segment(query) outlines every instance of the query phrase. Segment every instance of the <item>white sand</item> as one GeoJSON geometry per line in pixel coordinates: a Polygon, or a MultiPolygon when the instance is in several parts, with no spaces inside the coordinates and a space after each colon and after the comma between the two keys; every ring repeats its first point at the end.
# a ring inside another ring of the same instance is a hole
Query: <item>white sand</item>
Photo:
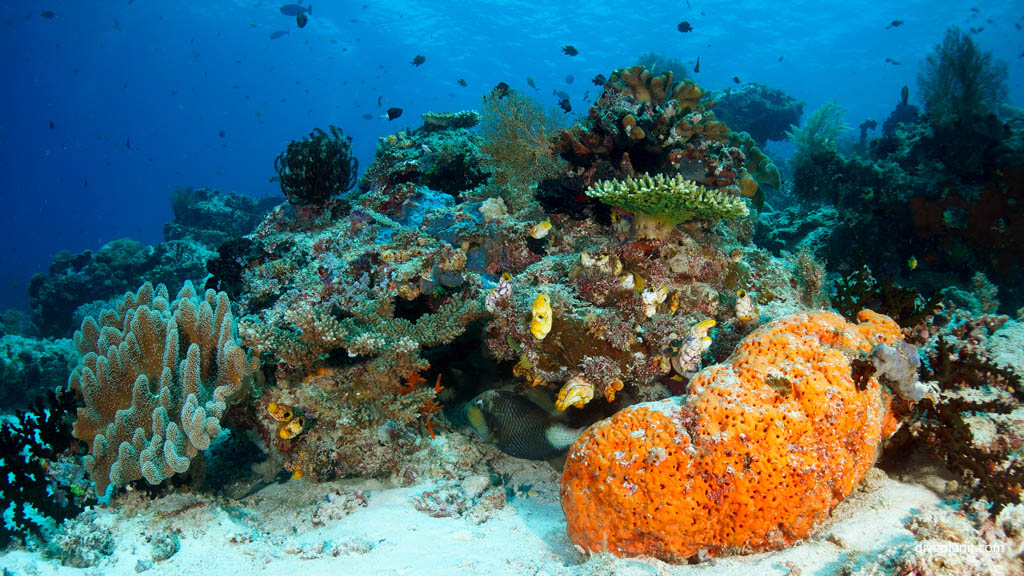
{"type": "Polygon", "coordinates": [[[177,575],[273,575],[302,576],[340,573],[394,575],[439,575],[504,574],[528,575],[639,574],[790,574],[793,568],[805,574],[829,573],[874,558],[886,548],[915,541],[904,522],[924,510],[943,510],[942,498],[923,486],[889,478],[874,469],[862,488],[836,510],[832,520],[811,540],[781,552],[713,560],[697,566],[674,566],[653,560],[619,560],[604,555],[588,559],[578,554],[565,534],[565,524],[558,498],[557,474],[546,464],[494,457],[505,469],[507,484],[530,492],[516,494],[502,509],[486,503],[501,502],[506,486],[489,486],[486,475],[393,489],[369,480],[317,484],[301,480],[268,486],[241,503],[179,493],[150,501],[136,494],[123,497],[116,508],[101,509],[95,524],[113,532],[117,551],[96,567],[83,569],[66,567],[31,552],[17,551],[0,557],[0,565],[18,574],[136,574],[136,565],[152,558],[146,537],[180,530],[180,551],[167,560],[153,564],[144,574],[177,575]],[[440,487],[466,501],[466,508],[461,518],[435,518],[416,509],[415,500],[425,492],[440,487]]]}

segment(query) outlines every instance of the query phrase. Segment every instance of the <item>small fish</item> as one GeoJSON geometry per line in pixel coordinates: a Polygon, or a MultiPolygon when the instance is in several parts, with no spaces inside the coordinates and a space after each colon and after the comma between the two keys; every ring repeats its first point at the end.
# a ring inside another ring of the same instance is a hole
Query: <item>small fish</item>
{"type": "Polygon", "coordinates": [[[308,16],[304,13],[299,13],[296,17],[296,21],[297,25],[300,29],[305,27],[308,22],[308,16]]]}
{"type": "Polygon", "coordinates": [[[373,116],[372,114],[366,113],[367,114],[363,114],[362,117],[365,120],[369,120],[373,118],[373,116]]]}
{"type": "Polygon", "coordinates": [[[44,11],[40,13],[40,16],[46,19],[51,19],[55,18],[55,14],[53,11],[49,10],[44,10],[44,11]]]}
{"type": "Polygon", "coordinates": [[[784,56],[780,55],[778,59],[778,62],[782,62],[784,58],[784,56]]]}
{"type": "Polygon", "coordinates": [[[535,90],[539,90],[538,89],[535,82],[533,78],[529,76],[526,76],[526,81],[529,86],[535,90]]]}
{"type": "Polygon", "coordinates": [[[566,84],[570,84],[571,85],[574,81],[574,77],[572,74],[568,74],[565,78],[565,80],[566,84]]]}
{"type": "Polygon", "coordinates": [[[297,436],[302,433],[305,427],[306,421],[305,417],[299,416],[286,423],[279,431],[279,436],[285,440],[289,440],[297,436]]]}
{"type": "Polygon", "coordinates": [[[575,47],[571,45],[566,45],[562,47],[562,52],[571,57],[577,56],[579,53],[575,47]]]}
{"type": "Polygon", "coordinates": [[[918,262],[915,256],[911,256],[907,261],[907,265],[909,269],[911,271],[916,269],[918,265],[918,262]]]}
{"type": "Polygon", "coordinates": [[[743,252],[738,248],[733,248],[729,254],[730,260],[734,263],[739,263],[743,258],[743,252]]]}
{"type": "Polygon", "coordinates": [[[973,34],[980,34],[986,28],[982,27],[969,27],[969,32],[973,34]]]}
{"type": "Polygon", "coordinates": [[[533,460],[547,460],[564,452],[583,430],[568,427],[555,421],[551,414],[530,400],[514,392],[503,390],[488,390],[479,395],[464,407],[463,412],[466,421],[481,439],[494,443],[499,450],[514,457],[533,460]]]}
{"type": "Polygon", "coordinates": [[[888,57],[885,60],[886,63],[890,63],[896,66],[901,65],[901,62],[892,59],[888,57]]]}
{"type": "Polygon", "coordinates": [[[561,109],[566,113],[571,112],[572,108],[570,100],[566,97],[567,98],[560,99],[558,104],[561,109]]]}
{"type": "Polygon", "coordinates": [[[403,112],[403,108],[393,107],[386,110],[386,116],[389,121],[393,120],[401,116],[403,112]]]}
{"type": "Polygon", "coordinates": [[[607,78],[602,74],[597,74],[592,80],[593,85],[602,86],[607,82],[607,78]]]}
{"type": "Polygon", "coordinates": [[[281,14],[288,16],[296,16],[303,13],[310,14],[312,13],[312,9],[311,5],[307,7],[295,4],[286,4],[288,5],[281,6],[280,9],[281,14]]]}
{"type": "Polygon", "coordinates": [[[460,78],[457,80],[457,84],[463,87],[469,86],[466,80],[462,78],[460,78]]]}
{"type": "Polygon", "coordinates": [[[377,106],[378,108],[382,106],[382,96],[378,96],[377,102],[377,106]]]}
{"type": "Polygon", "coordinates": [[[905,22],[902,20],[893,20],[887,27],[886,25],[886,29],[895,28],[900,26],[905,22]]]}
{"type": "Polygon", "coordinates": [[[698,55],[697,59],[696,64],[694,68],[694,73],[699,73],[700,71],[700,58],[698,55]]]}
{"type": "Polygon", "coordinates": [[[551,220],[546,220],[536,224],[531,229],[529,235],[535,239],[541,239],[547,236],[552,228],[551,220]]]}
{"type": "Polygon", "coordinates": [[[426,57],[421,55],[416,55],[412,61],[410,62],[411,66],[418,67],[424,63],[425,63],[426,59],[426,57]]]}
{"type": "Polygon", "coordinates": [[[131,148],[130,138],[126,138],[125,143],[125,147],[130,150],[131,148]]]}
{"type": "Polygon", "coordinates": [[[53,121],[49,121],[49,129],[51,130],[55,129],[55,124],[53,121]]]}
{"type": "Polygon", "coordinates": [[[273,40],[273,39],[277,39],[289,34],[289,32],[284,30],[276,30],[269,35],[269,38],[273,40]]]}
{"type": "Polygon", "coordinates": [[[733,82],[737,84],[740,84],[741,82],[740,78],[738,76],[734,76],[733,78],[733,82]]]}
{"type": "Polygon", "coordinates": [[[218,134],[220,138],[224,138],[226,135],[226,134],[225,130],[221,129],[220,129],[218,133],[218,134]]]}
{"type": "Polygon", "coordinates": [[[687,21],[681,21],[677,26],[677,30],[682,33],[690,33],[693,29],[692,25],[687,21]]]}

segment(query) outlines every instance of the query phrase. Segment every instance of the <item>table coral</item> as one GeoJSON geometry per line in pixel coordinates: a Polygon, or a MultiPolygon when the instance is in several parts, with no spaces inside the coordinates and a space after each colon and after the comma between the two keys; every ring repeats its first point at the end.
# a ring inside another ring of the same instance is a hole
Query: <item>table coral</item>
{"type": "Polygon", "coordinates": [[[107,310],[98,321],[88,316],[73,339],[82,358],[70,377],[70,386],[82,394],[86,406],[79,408],[72,435],[91,446],[84,464],[100,498],[108,497],[115,488],[144,478],[152,485],[189,469],[192,459],[207,448],[220,431],[220,419],[229,403],[243,393],[255,366],[235,340],[229,302],[226,294],[208,290],[203,297],[199,296],[188,281],[172,302],[165,287],[146,283],[135,293],[128,292],[114,310],[107,310]]]}
{"type": "Polygon", "coordinates": [[[807,536],[838,502],[847,497],[871,466],[880,441],[894,426],[887,409],[892,395],[872,377],[859,389],[851,375],[851,357],[869,353],[876,344],[899,341],[900,327],[890,319],[864,309],[856,325],[831,312],[798,314],[778,319],[745,338],[726,363],[704,369],[690,383],[688,395],[630,407],[588,429],[573,445],[562,476],[562,503],[570,539],[583,549],[625,556],[647,555],[676,562],[704,552],[711,555],[779,549],[807,536]]]}
{"type": "Polygon", "coordinates": [[[749,211],[741,198],[724,192],[708,188],[679,176],[669,177],[659,174],[652,176],[644,174],[636,178],[628,177],[622,180],[599,181],[587,190],[587,195],[628,211],[673,223],[678,223],[697,218],[720,219],[745,217],[749,211]]]}

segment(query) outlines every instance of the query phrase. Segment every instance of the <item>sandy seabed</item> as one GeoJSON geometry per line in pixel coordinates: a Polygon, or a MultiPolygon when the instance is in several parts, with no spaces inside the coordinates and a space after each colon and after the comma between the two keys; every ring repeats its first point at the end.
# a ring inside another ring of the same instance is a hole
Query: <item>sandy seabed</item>
{"type": "MultiPolygon", "coordinates": [[[[558,494],[558,473],[546,463],[511,459],[487,447],[494,474],[434,479],[399,488],[368,479],[321,483],[299,480],[268,484],[246,497],[235,499],[177,492],[153,500],[136,492],[119,497],[115,507],[95,509],[80,516],[72,533],[82,541],[66,541],[64,562],[94,565],[77,568],[38,551],[17,550],[0,557],[4,575],[127,575],[131,574],[224,576],[235,575],[307,576],[321,574],[412,575],[601,575],[853,574],[891,574],[910,560],[935,569],[926,573],[1024,574],[1020,558],[1024,536],[1016,530],[1024,525],[1024,506],[1008,507],[999,518],[1005,525],[997,536],[976,531],[957,508],[939,495],[948,481],[916,468],[911,478],[873,468],[859,489],[835,510],[830,520],[810,539],[784,551],[708,560],[696,565],[673,565],[650,559],[618,559],[606,554],[586,556],[568,540],[558,494]],[[90,554],[89,547],[105,537],[108,547],[102,554],[90,554]],[[986,541],[1002,547],[995,551],[983,549],[986,541]]],[[[432,443],[431,450],[445,452],[455,449],[443,436],[432,443]]]]}

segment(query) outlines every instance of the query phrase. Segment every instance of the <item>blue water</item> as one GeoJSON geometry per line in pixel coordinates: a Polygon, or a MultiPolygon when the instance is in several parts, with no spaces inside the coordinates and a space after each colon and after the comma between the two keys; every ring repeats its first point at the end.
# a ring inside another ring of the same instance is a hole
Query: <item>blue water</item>
{"type": "Polygon", "coordinates": [[[378,137],[419,126],[421,112],[476,108],[482,96],[501,80],[554,106],[553,88],[570,93],[577,114],[585,114],[584,92],[593,100],[600,92],[589,79],[635,62],[639,54],[655,51],[693,65],[700,56],[700,74],[691,74],[706,90],[732,86],[734,76],[780,88],[807,103],[806,113],[834,98],[848,110],[847,123],[855,126],[868,117],[882,122],[899,99],[900,87],[909,85],[914,103],[918,66],[950,25],[983,28],[974,38],[1010,65],[1010,102],[1024,104],[1024,3],[1002,1],[950,2],[673,1],[622,2],[430,1],[314,3],[311,19],[303,30],[278,9],[285,2],[112,0],[104,1],[0,2],[0,74],[5,79],[0,96],[0,195],[0,309],[27,304],[26,282],[33,273],[45,271],[55,251],[94,249],[126,235],[147,243],[162,241],[161,227],[171,216],[167,196],[178,186],[209,187],[257,196],[280,192],[272,177],[274,158],[290,141],[332,123],[351,135],[362,168],[370,164],[378,137]],[[391,122],[379,117],[389,107],[403,107],[404,115],[391,122]],[[565,43],[579,48],[576,58],[561,53],[565,43]],[[684,19],[695,29],[684,35],[675,28],[684,19]],[[417,54],[427,57],[421,68],[409,64],[417,54]],[[268,38],[276,29],[290,32],[277,40],[268,38]],[[538,93],[527,87],[526,76],[535,79],[538,93]],[[905,24],[885,29],[896,18],[905,24]]]}

